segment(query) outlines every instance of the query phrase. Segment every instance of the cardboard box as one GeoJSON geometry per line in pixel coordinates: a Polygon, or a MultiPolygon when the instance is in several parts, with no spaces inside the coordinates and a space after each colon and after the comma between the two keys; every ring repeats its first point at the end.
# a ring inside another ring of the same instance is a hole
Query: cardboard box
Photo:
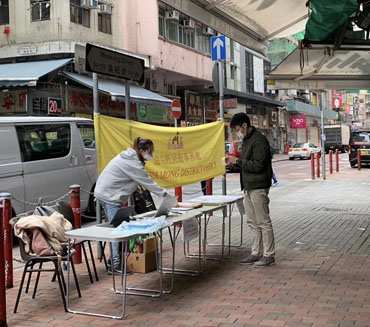
{"type": "Polygon", "coordinates": [[[143,253],[146,253],[151,252],[156,250],[155,240],[157,239],[157,247],[158,245],[158,238],[156,238],[153,236],[146,238],[143,241],[143,253]]]}
{"type": "Polygon", "coordinates": [[[127,263],[128,261],[128,268],[132,271],[138,273],[146,273],[154,270],[157,268],[156,259],[156,254],[155,250],[150,252],[144,253],[131,253],[128,258],[127,263]]]}

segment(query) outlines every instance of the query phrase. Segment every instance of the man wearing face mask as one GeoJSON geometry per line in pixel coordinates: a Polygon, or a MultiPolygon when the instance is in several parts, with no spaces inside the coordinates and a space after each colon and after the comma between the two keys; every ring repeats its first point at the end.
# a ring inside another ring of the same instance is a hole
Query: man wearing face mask
{"type": "Polygon", "coordinates": [[[275,263],[275,252],[274,235],[271,220],[269,214],[269,197],[268,197],[272,176],[271,153],[268,141],[265,136],[260,133],[251,125],[249,117],[244,113],[238,113],[233,116],[229,126],[241,137],[243,141],[242,146],[242,155],[240,159],[232,156],[228,156],[229,162],[239,165],[241,169],[241,176],[242,188],[244,191],[244,202],[247,222],[252,234],[252,247],[251,254],[240,262],[244,264],[252,264],[256,267],[266,267],[275,263]]]}
{"type": "MultiPolygon", "coordinates": [[[[99,199],[102,206],[109,221],[112,221],[118,209],[127,203],[132,193],[137,189],[138,185],[141,185],[158,196],[163,197],[170,197],[165,190],[157,185],[148,175],[144,167],[146,162],[151,160],[154,149],[154,143],[149,139],[144,139],[139,137],[134,140],[133,147],[123,151],[110,161],[99,176],[96,185],[94,194],[97,199],[99,199]]],[[[119,243],[112,243],[113,256],[112,260],[115,271],[120,272],[119,243]]]]}

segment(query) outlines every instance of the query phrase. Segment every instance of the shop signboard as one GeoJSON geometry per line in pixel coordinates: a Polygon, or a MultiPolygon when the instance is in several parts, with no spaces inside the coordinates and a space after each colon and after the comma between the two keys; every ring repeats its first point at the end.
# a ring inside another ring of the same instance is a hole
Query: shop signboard
{"type": "Polygon", "coordinates": [[[172,114],[171,109],[170,107],[166,107],[148,104],[138,103],[137,106],[137,115],[138,121],[145,122],[159,123],[163,123],[167,124],[169,123],[173,124],[173,118],[172,114]]]}
{"type": "Polygon", "coordinates": [[[52,97],[48,97],[48,115],[61,115],[62,113],[62,101],[60,98],[52,97]]]}
{"type": "MultiPolygon", "coordinates": [[[[93,95],[92,91],[80,88],[68,86],[68,104],[67,108],[69,112],[77,113],[82,113],[93,114],[93,95]]],[[[99,94],[99,106],[101,114],[118,117],[125,117],[125,103],[120,101],[113,101],[110,96],[100,93],[99,94]]],[[[135,103],[131,103],[130,116],[132,120],[137,120],[137,112],[135,103]]]]}
{"type": "Polygon", "coordinates": [[[349,105],[353,105],[354,101],[354,97],[353,93],[350,93],[346,94],[346,103],[349,105]]]}
{"type": "Polygon", "coordinates": [[[254,91],[260,93],[264,93],[264,72],[263,59],[253,56],[253,66],[254,86],[254,91]]]}
{"type": "Polygon", "coordinates": [[[306,128],[307,122],[306,116],[291,116],[290,119],[290,128],[295,128],[299,129],[302,128],[306,128]]]}
{"type": "Polygon", "coordinates": [[[201,97],[199,94],[191,92],[186,92],[186,107],[187,121],[193,123],[202,124],[203,122],[203,112],[201,102],[201,97]]]}
{"type": "Polygon", "coordinates": [[[0,92],[0,114],[4,114],[23,113],[24,115],[27,111],[27,92],[25,91],[8,91],[6,92],[0,92]]]}
{"type": "Polygon", "coordinates": [[[88,71],[130,80],[136,81],[142,84],[144,81],[144,60],[139,58],[128,55],[102,47],[87,43],[86,46],[86,70],[88,71]]]}

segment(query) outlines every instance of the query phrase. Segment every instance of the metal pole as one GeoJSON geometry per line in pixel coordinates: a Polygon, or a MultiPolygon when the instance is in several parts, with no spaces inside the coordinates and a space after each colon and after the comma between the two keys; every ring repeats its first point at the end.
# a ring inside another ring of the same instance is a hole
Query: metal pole
{"type": "Polygon", "coordinates": [[[314,180],[315,180],[315,168],[314,153],[311,153],[310,157],[311,161],[311,179],[314,180]]]}
{"type": "MultiPolygon", "coordinates": [[[[99,104],[98,82],[98,76],[97,72],[92,74],[93,78],[93,101],[94,113],[94,117],[100,115],[99,104]]],[[[101,210],[99,202],[97,198],[96,203],[96,220],[97,224],[101,223],[102,221],[101,210]]],[[[97,254],[98,258],[101,258],[102,254],[102,249],[101,244],[99,241],[97,244],[97,254]]],[[[100,140],[96,140],[99,142],[96,142],[97,146],[96,148],[98,153],[100,152],[99,147],[100,140]]],[[[95,129],[95,133],[97,133],[97,129],[95,129]]],[[[98,139],[98,135],[96,135],[96,139],[98,139]]]]}
{"type": "MultiPolygon", "coordinates": [[[[218,61],[218,68],[219,88],[219,102],[220,114],[220,118],[223,122],[224,120],[224,89],[223,70],[223,63],[222,61],[218,61]]],[[[227,194],[226,185],[226,175],[225,173],[222,177],[222,194],[225,195],[227,194]]]]}
{"type": "Polygon", "coordinates": [[[13,253],[12,230],[11,226],[9,222],[12,216],[11,201],[11,193],[0,193],[0,203],[3,207],[3,234],[5,266],[5,282],[6,288],[13,288],[13,253]]]}
{"type": "Polygon", "coordinates": [[[3,219],[3,207],[1,204],[0,209],[0,282],[1,280],[0,289],[0,326],[3,327],[7,327],[6,301],[6,297],[5,278],[6,278],[5,273],[5,268],[4,247],[4,240],[3,219]]]}
{"type": "Polygon", "coordinates": [[[324,101],[323,93],[320,93],[320,101],[321,119],[321,130],[322,156],[322,172],[323,180],[326,180],[326,174],[325,155],[325,139],[324,120],[324,106],[323,99],[324,101]]]}
{"type": "Polygon", "coordinates": [[[130,84],[129,80],[126,80],[125,87],[125,119],[128,120],[130,119],[130,84]]]}
{"type": "MultiPolygon", "coordinates": [[[[80,192],[80,185],[74,184],[75,185],[70,185],[70,189],[69,196],[70,204],[73,212],[74,220],[74,229],[81,228],[81,213],[80,192]]],[[[76,245],[75,247],[76,253],[73,257],[73,261],[76,265],[82,263],[81,245],[76,245]]]]}

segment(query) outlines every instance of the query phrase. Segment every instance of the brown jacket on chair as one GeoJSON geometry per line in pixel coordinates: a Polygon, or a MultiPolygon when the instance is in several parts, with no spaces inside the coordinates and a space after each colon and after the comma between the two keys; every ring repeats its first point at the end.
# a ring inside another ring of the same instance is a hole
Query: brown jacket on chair
{"type": "Polygon", "coordinates": [[[39,228],[43,233],[47,239],[47,240],[56,252],[62,251],[62,247],[61,243],[68,241],[65,235],[65,231],[71,230],[72,226],[70,222],[66,219],[59,213],[56,212],[49,216],[42,216],[32,215],[24,217],[18,220],[14,227],[14,234],[18,237],[22,239],[25,244],[25,249],[27,253],[31,253],[31,240],[28,233],[31,229],[39,228]]]}

